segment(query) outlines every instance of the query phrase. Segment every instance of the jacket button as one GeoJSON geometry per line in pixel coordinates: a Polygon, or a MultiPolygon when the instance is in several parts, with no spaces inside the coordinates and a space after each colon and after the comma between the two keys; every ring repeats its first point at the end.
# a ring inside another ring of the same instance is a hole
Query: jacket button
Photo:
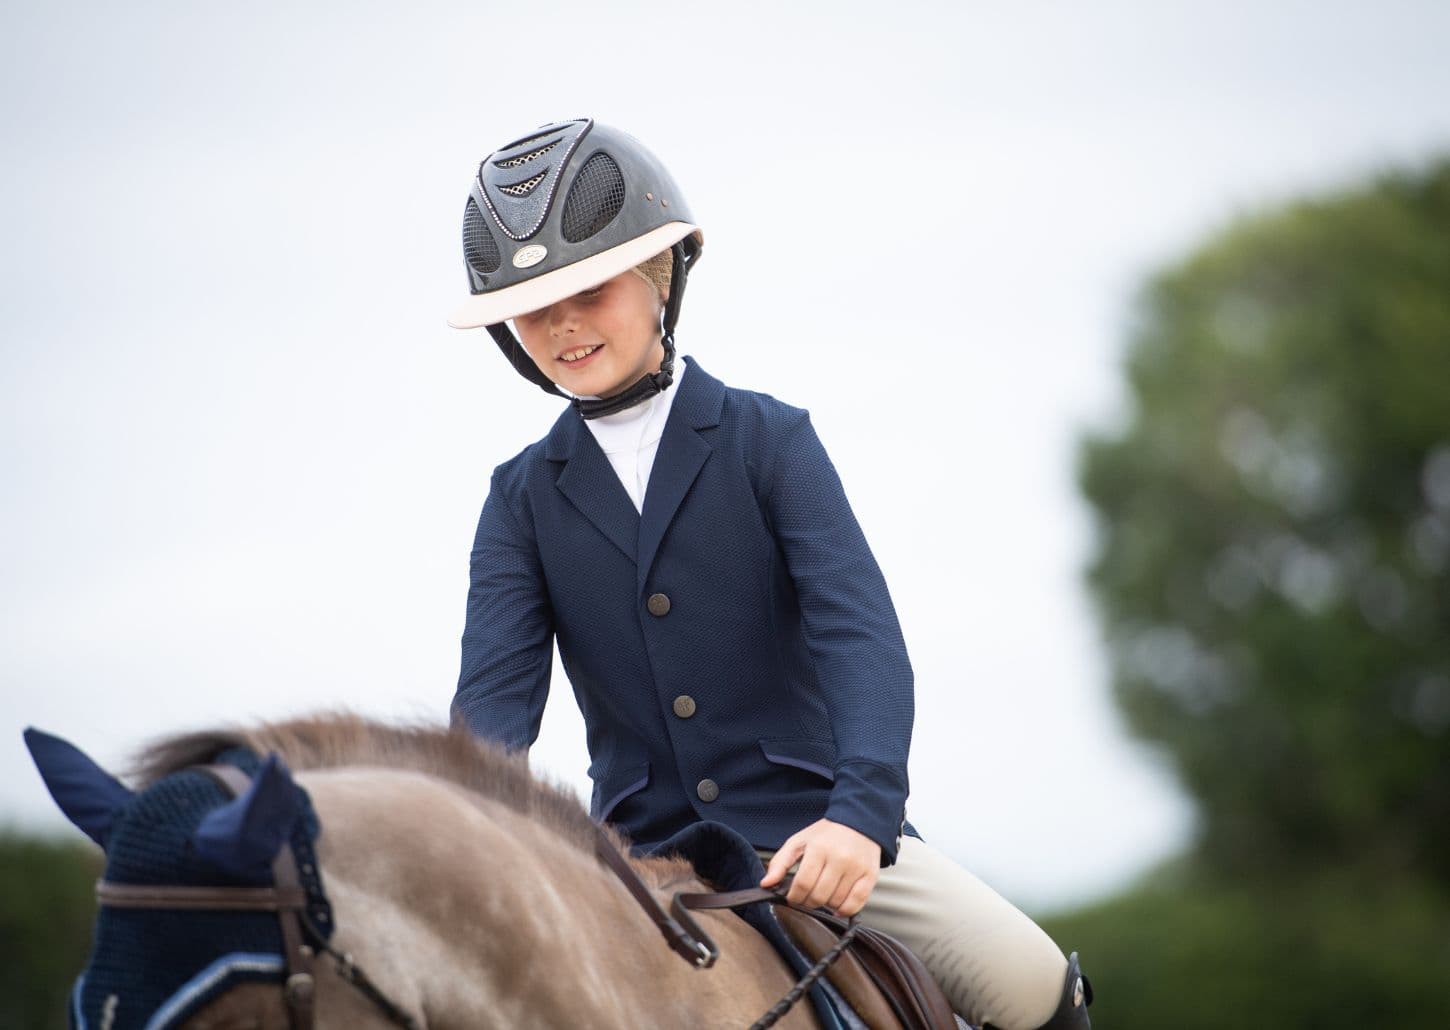
{"type": "Polygon", "coordinates": [[[693,698],[687,695],[681,695],[674,699],[673,706],[674,713],[679,717],[683,719],[688,719],[696,712],[696,704],[693,698]]]}
{"type": "Polygon", "coordinates": [[[666,615],[669,611],[671,607],[671,602],[668,596],[663,593],[654,593],[647,599],[647,609],[653,615],[659,617],[666,615]]]}
{"type": "Polygon", "coordinates": [[[719,795],[719,789],[717,784],[712,780],[707,778],[700,781],[697,785],[697,794],[702,801],[711,802],[715,800],[719,795]]]}

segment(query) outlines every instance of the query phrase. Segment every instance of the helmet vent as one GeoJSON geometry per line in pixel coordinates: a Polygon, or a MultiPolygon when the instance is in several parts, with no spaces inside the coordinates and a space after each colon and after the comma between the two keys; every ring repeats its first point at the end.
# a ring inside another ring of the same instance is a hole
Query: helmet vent
{"type": "Polygon", "coordinates": [[[525,145],[547,137],[562,130],[566,130],[588,119],[562,122],[541,126],[537,131],[518,138],[500,147],[496,153],[514,150],[525,145]]]}
{"type": "Polygon", "coordinates": [[[567,242],[576,243],[592,237],[612,221],[622,208],[626,192],[624,178],[617,163],[607,154],[601,151],[591,156],[578,173],[569,191],[562,217],[562,234],[567,242]]]}
{"type": "Polygon", "coordinates": [[[489,229],[517,242],[528,240],[540,231],[553,210],[562,186],[579,166],[571,159],[593,122],[586,119],[547,126],[489,155],[479,166],[475,199],[488,218],[489,229]],[[514,161],[526,162],[511,166],[514,161]]]}
{"type": "Polygon", "coordinates": [[[463,240],[466,260],[472,269],[479,274],[489,274],[497,271],[502,263],[501,252],[493,236],[489,231],[479,208],[471,196],[467,203],[463,231],[463,240]]]}
{"type": "Polygon", "coordinates": [[[558,139],[525,154],[511,158],[495,161],[495,165],[500,168],[512,168],[520,166],[538,158],[554,149],[562,141],[558,139]]]}
{"type": "Polygon", "coordinates": [[[549,169],[547,168],[531,177],[518,183],[498,187],[501,192],[513,197],[525,197],[542,181],[548,173],[549,169]]]}

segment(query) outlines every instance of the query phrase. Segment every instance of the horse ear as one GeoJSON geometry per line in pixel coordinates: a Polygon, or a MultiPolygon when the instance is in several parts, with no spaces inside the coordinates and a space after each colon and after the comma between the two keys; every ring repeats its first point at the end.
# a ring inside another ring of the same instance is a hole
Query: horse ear
{"type": "Polygon", "coordinates": [[[271,862],[291,832],[301,812],[300,792],[285,765],[274,752],[268,757],[247,791],[227,804],[211,811],[201,821],[191,838],[197,853],[222,870],[245,880],[265,882],[270,872],[271,862]]]}
{"type": "Polygon", "coordinates": [[[76,747],[62,739],[30,727],[23,734],[26,745],[48,790],[62,812],[82,831],[104,848],[116,810],[133,796],[132,792],[76,747]]]}

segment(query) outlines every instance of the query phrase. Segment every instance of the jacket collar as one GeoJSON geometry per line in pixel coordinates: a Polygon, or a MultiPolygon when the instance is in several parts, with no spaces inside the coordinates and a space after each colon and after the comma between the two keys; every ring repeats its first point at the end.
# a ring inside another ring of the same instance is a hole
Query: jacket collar
{"type": "Polygon", "coordinates": [[[718,426],[725,396],[725,385],[707,373],[692,357],[687,356],[689,371],[681,377],[652,468],[642,512],[638,514],[608,460],[579,415],[571,406],[562,413],[545,440],[545,458],[565,464],[555,483],[586,519],[638,566],[638,586],[642,590],[664,535],[713,447],[700,432],[718,426]]]}
{"type": "MultiPolygon", "coordinates": [[[[689,368],[688,374],[682,376],[677,387],[680,391],[673,402],[667,426],[679,419],[692,430],[718,426],[726,389],[724,384],[704,370],[693,356],[685,355],[689,368]]],[[[564,409],[545,439],[545,457],[552,461],[567,461],[573,458],[584,441],[594,442],[581,416],[571,406],[564,409]]]]}

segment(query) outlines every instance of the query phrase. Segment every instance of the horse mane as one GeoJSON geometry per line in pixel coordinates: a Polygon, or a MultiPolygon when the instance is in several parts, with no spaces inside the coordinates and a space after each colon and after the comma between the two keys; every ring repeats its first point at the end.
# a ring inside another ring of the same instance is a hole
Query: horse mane
{"type": "MultiPolygon", "coordinates": [[[[347,711],[332,711],[284,721],[179,734],[154,741],[138,755],[131,772],[143,788],[180,769],[211,762],[228,749],[242,746],[262,755],[275,751],[294,771],[364,766],[409,770],[437,777],[504,805],[554,830],[565,840],[591,854],[595,848],[596,826],[576,794],[569,787],[532,774],[524,757],[475,736],[461,726],[446,728],[426,723],[386,724],[347,711]]],[[[649,873],[659,887],[694,876],[690,863],[681,858],[632,859],[637,870],[649,873]]],[[[611,826],[604,827],[609,839],[623,852],[629,840],[611,826]]]]}

